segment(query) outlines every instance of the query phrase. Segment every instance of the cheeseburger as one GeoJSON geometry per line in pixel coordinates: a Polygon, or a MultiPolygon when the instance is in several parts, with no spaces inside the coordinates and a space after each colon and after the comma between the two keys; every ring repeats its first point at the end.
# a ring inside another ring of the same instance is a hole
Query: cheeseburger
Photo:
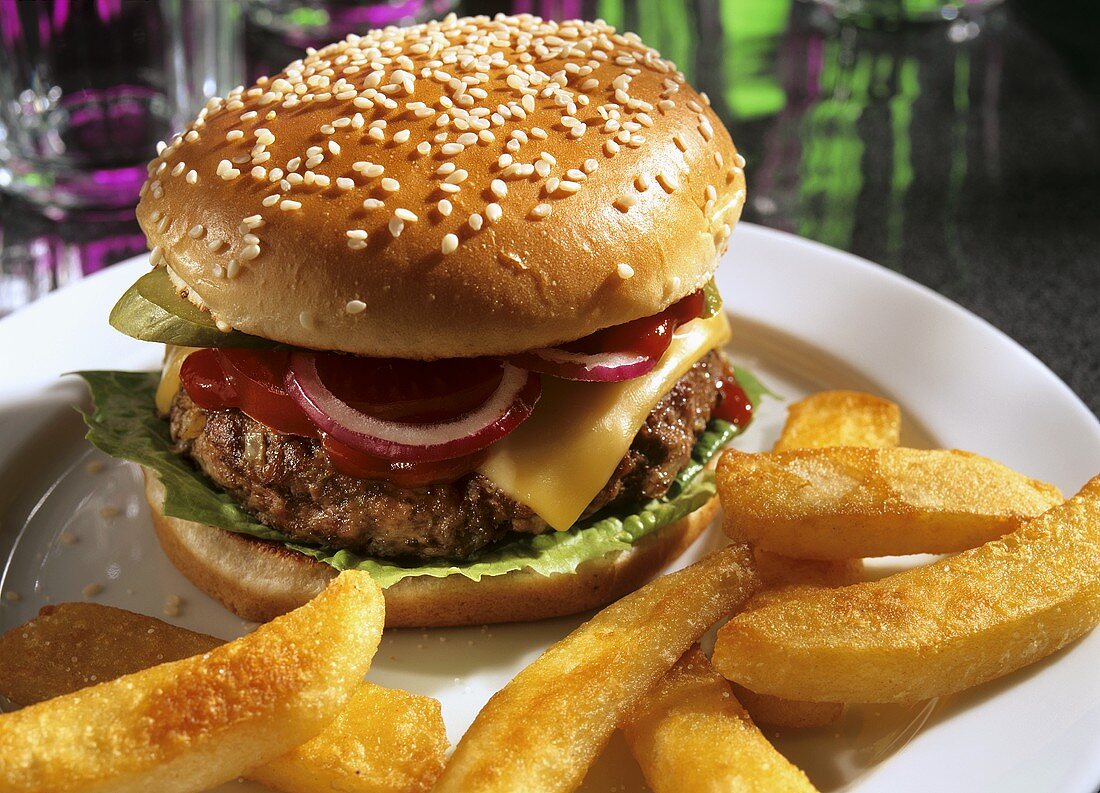
{"type": "Polygon", "coordinates": [[[86,372],[95,400],[89,437],[104,450],[142,464],[156,533],[168,557],[195,584],[246,619],[268,619],[308,600],[341,568],[367,569],[386,588],[388,625],[455,625],[543,618],[602,606],[641,584],[695,539],[717,510],[708,460],[746,423],[753,406],[721,350],[730,332],[711,278],[745,200],[743,161],[705,96],[693,90],[675,66],[639,40],[603,23],[500,16],[455,19],[350,36],[208,104],[152,161],[137,213],[150,244],[153,268],[118,301],[110,320],[123,333],[168,345],[162,374],[86,372]]]}

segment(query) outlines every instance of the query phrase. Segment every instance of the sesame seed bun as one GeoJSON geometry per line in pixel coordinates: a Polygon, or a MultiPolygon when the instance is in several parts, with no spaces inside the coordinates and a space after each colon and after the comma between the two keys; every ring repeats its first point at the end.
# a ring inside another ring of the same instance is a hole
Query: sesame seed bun
{"type": "Polygon", "coordinates": [[[288,66],[281,74],[211,102],[190,127],[170,142],[153,162],[137,213],[158,264],[166,264],[190,299],[209,309],[220,324],[284,343],[365,355],[427,359],[508,354],[556,344],[659,311],[707,282],[744,203],[743,161],[706,98],[689,87],[675,66],[630,34],[620,35],[604,23],[542,21],[532,16],[451,19],[348,37],[288,66]]]}
{"type": "MultiPolygon", "coordinates": [[[[581,564],[574,573],[547,576],[524,570],[473,580],[460,576],[406,578],[385,589],[386,627],[434,627],[526,621],[567,615],[602,607],[638,588],[684,552],[716,518],[719,506],[717,496],[688,516],[649,534],[629,548],[581,564]]],[[[164,487],[155,473],[143,467],[146,498],[151,507],[155,532],[168,558],[196,586],[243,619],[264,622],[304,604],[322,590],[337,573],[332,567],[286,547],[195,522],[163,515],[164,487]]]]}

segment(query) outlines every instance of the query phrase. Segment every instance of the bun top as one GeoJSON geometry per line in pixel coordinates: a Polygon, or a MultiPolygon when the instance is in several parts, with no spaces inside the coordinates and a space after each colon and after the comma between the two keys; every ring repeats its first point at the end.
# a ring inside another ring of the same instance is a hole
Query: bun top
{"type": "Polygon", "coordinates": [[[656,313],[708,281],[744,203],[744,162],[705,97],[691,89],[675,66],[631,34],[619,34],[604,22],[547,22],[532,16],[454,19],[351,36],[289,65],[282,73],[209,102],[192,125],[160,150],[142,194],[137,216],[153,248],[153,264],[166,264],[188,298],[208,308],[221,325],[293,345],[368,355],[427,359],[512,353],[579,338],[598,329],[656,313]]]}

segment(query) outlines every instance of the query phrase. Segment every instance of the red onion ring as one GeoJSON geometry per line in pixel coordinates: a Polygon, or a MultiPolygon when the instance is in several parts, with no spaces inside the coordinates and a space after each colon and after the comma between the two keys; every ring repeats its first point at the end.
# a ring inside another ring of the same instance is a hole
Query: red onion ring
{"type": "Polygon", "coordinates": [[[619,382],[642,376],[655,368],[660,358],[640,353],[626,352],[580,353],[558,348],[544,348],[510,356],[510,360],[524,368],[569,380],[588,382],[619,382]]]}
{"type": "Polygon", "coordinates": [[[403,423],[379,419],[357,410],[341,400],[324,385],[317,368],[315,355],[297,351],[292,356],[287,379],[287,391],[320,429],[346,445],[376,456],[402,462],[430,462],[450,459],[475,452],[506,436],[528,418],[541,393],[541,380],[537,374],[504,363],[501,381],[495,391],[477,408],[453,419],[436,423],[403,423]]]}

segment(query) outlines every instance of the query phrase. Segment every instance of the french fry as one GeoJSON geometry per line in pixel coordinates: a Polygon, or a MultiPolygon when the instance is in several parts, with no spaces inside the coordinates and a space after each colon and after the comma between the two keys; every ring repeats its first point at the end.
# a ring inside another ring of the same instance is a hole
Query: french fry
{"type": "MultiPolygon", "coordinates": [[[[895,403],[865,393],[848,391],[827,391],[814,394],[790,406],[786,423],[773,451],[777,452],[800,448],[818,448],[843,445],[882,448],[896,447],[900,436],[901,413],[895,403]]],[[[756,547],[754,553],[760,575],[768,590],[798,585],[829,587],[845,586],[861,581],[863,565],[862,559],[824,560],[809,560],[780,555],[756,547]]],[[[796,701],[757,693],[733,683],[734,693],[756,724],[787,729],[804,729],[819,728],[834,722],[843,713],[843,703],[796,701]]],[[[755,597],[749,608],[763,601],[768,592],[762,592],[755,597]]]]}
{"type": "Polygon", "coordinates": [[[315,738],[245,775],[284,793],[315,793],[319,791],[339,791],[343,793],[421,793],[431,790],[444,765],[449,745],[439,703],[435,699],[362,682],[334,722],[315,738]]]}
{"type": "Polygon", "coordinates": [[[368,574],[351,571],[343,573],[310,603],[263,626],[250,635],[197,656],[160,665],[0,716],[0,789],[14,793],[125,793],[154,790],[163,793],[198,791],[229,781],[313,738],[338,715],[368,669],[383,630],[384,606],[382,592],[368,574]]]}
{"type": "MultiPolygon", "coordinates": [[[[860,580],[863,569],[863,559],[822,560],[814,559],[803,559],[777,554],[754,547],[754,556],[760,577],[768,590],[801,585],[825,587],[845,586],[860,580]]],[[[754,602],[766,594],[762,592],[754,597],[754,602]]]]}
{"type": "Polygon", "coordinates": [[[787,420],[780,437],[773,448],[773,452],[836,446],[878,447],[895,447],[899,442],[901,420],[900,409],[895,403],[861,392],[839,390],[819,392],[789,406],[787,420]]]}
{"type": "Polygon", "coordinates": [[[812,793],[816,790],[802,771],[788,761],[769,743],[731,693],[729,684],[717,673],[696,645],[686,653],[643,699],[624,726],[624,733],[650,787],[657,793],[677,793],[681,791],[724,793],[728,791],[771,793],[812,793]]]}
{"type": "Polygon", "coordinates": [[[209,651],[224,643],[221,639],[174,626],[155,618],[93,602],[81,601],[44,606],[37,617],[0,635],[0,695],[21,706],[30,705],[167,662],[178,660],[209,651]]]}
{"type": "Polygon", "coordinates": [[[761,693],[803,700],[874,703],[913,702],[966,689],[1017,670],[1044,657],[1089,632],[1100,620],[1100,475],[1072,499],[1034,519],[1007,536],[959,555],[881,579],[837,589],[795,588],[776,593],[764,606],[736,616],[719,631],[712,663],[723,675],[761,693]]]}
{"type": "Polygon", "coordinates": [[[437,793],[460,792],[535,790],[546,792],[573,790],[623,718],[709,626],[744,603],[759,584],[748,547],[732,545],[710,554],[686,569],[661,577],[608,607],[546,651],[486,704],[460,743],[436,785],[437,793]]]}
{"type": "MultiPolygon", "coordinates": [[[[286,793],[311,793],[319,789],[358,793],[412,793],[429,790],[442,768],[448,743],[438,700],[364,683],[359,683],[339,716],[310,741],[244,775],[286,793]]],[[[38,617],[0,636],[0,694],[18,705],[28,705],[153,666],[211,650],[224,643],[219,639],[172,625],[155,618],[92,602],[74,602],[45,607],[38,617]]]]}
{"type": "Polygon", "coordinates": [[[1021,523],[1062,502],[1058,490],[1051,485],[1031,479],[987,458],[963,451],[838,447],[765,454],[724,453],[719,463],[717,475],[725,513],[725,528],[732,538],[746,538],[767,551],[806,559],[842,559],[922,553],[950,553],[969,549],[1015,530],[1021,523]]]}

